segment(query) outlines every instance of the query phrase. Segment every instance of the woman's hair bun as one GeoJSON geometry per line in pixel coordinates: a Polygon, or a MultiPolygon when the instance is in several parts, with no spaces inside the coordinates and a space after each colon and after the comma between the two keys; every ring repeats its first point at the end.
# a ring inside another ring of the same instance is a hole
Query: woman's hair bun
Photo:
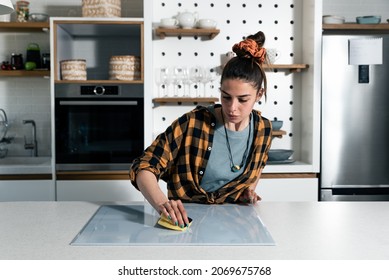
{"type": "Polygon", "coordinates": [[[263,46],[265,41],[265,37],[263,33],[264,32],[259,31],[259,32],[253,35],[248,36],[246,39],[234,45],[232,49],[237,56],[240,57],[251,58],[255,59],[258,63],[262,64],[265,61],[266,57],[266,50],[263,46]]]}

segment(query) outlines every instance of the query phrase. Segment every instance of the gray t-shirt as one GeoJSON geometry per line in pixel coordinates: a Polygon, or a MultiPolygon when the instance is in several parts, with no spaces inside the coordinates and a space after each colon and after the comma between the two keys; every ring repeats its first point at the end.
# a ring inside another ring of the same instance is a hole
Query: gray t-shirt
{"type": "MultiPolygon", "coordinates": [[[[225,131],[223,124],[218,122],[216,125],[212,149],[203,178],[202,177],[201,186],[206,192],[214,192],[238,176],[243,173],[246,163],[243,166],[238,172],[231,172],[231,163],[228,150],[225,131]]],[[[249,153],[253,140],[253,122],[250,122],[250,128],[248,125],[243,131],[232,131],[227,129],[228,136],[233,160],[235,165],[240,165],[247,145],[247,140],[249,133],[249,128],[251,129],[247,159],[249,157],[249,153]]],[[[209,108],[211,112],[215,114],[213,106],[209,108]]]]}

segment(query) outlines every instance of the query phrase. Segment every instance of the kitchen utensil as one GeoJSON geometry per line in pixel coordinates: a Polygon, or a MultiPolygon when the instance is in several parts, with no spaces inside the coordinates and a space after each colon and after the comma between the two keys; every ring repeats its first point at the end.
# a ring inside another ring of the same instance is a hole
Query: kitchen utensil
{"type": "Polygon", "coordinates": [[[18,70],[23,69],[23,58],[22,54],[20,54],[12,53],[11,58],[11,64],[12,70],[18,70]]]}
{"type": "Polygon", "coordinates": [[[200,28],[207,29],[211,29],[216,28],[217,22],[215,20],[209,19],[199,19],[197,23],[198,27],[200,28]]]}
{"type": "Polygon", "coordinates": [[[41,65],[42,69],[46,69],[50,70],[50,53],[44,53],[42,54],[42,58],[41,65]]]}
{"type": "Polygon", "coordinates": [[[196,24],[198,18],[198,14],[197,12],[193,13],[186,11],[184,12],[180,12],[176,17],[178,21],[180,26],[184,29],[188,29],[193,28],[196,24]]]}
{"type": "Polygon", "coordinates": [[[273,120],[272,122],[271,120],[272,126],[273,131],[277,131],[280,130],[283,124],[283,121],[281,120],[273,120]]]}
{"type": "Polygon", "coordinates": [[[29,16],[29,20],[35,22],[44,22],[48,21],[49,17],[47,14],[41,13],[31,13],[29,16]]]}
{"type": "Polygon", "coordinates": [[[281,52],[274,48],[267,48],[266,51],[268,59],[271,64],[273,64],[280,58],[281,54],[281,52]]]}
{"type": "Polygon", "coordinates": [[[381,16],[359,16],[361,17],[357,17],[356,20],[358,24],[377,24],[381,22],[381,16]]]}
{"type": "Polygon", "coordinates": [[[291,155],[292,157],[293,152],[294,152],[293,150],[285,149],[270,149],[268,153],[268,160],[271,161],[283,161],[288,160],[291,155]]]}
{"type": "Polygon", "coordinates": [[[343,24],[345,22],[345,18],[343,16],[329,15],[324,15],[322,19],[323,24],[343,24]]]}
{"type": "Polygon", "coordinates": [[[178,20],[175,18],[162,18],[160,21],[160,26],[164,28],[177,28],[179,24],[178,20]]]}
{"type": "Polygon", "coordinates": [[[5,110],[0,108],[0,141],[2,141],[5,137],[7,133],[8,129],[8,121],[7,116],[5,110]]]}
{"type": "Polygon", "coordinates": [[[36,43],[30,43],[27,48],[26,62],[35,62],[36,68],[40,68],[41,66],[41,61],[40,48],[38,44],[36,43]]]}

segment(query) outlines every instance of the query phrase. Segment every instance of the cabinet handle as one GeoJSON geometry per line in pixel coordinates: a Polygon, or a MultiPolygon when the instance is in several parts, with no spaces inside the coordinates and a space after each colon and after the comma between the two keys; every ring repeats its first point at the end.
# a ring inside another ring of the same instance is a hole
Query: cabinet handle
{"type": "Polygon", "coordinates": [[[81,106],[90,105],[94,106],[105,105],[111,105],[118,106],[127,105],[134,106],[138,105],[138,102],[136,101],[60,101],[59,104],[62,105],[70,105],[81,106]]]}

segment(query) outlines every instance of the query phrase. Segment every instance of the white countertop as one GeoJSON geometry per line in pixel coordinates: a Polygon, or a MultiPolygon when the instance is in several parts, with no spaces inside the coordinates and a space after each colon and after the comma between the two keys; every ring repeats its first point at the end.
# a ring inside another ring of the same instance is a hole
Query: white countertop
{"type": "Polygon", "coordinates": [[[258,214],[276,242],[276,246],[91,246],[74,246],[68,245],[102,204],[87,202],[1,202],[0,207],[0,259],[111,259],[115,260],[126,259],[205,259],[242,259],[353,259],[389,259],[389,202],[261,202],[255,207],[258,214]]]}
{"type": "Polygon", "coordinates": [[[52,165],[51,161],[52,161],[51,157],[6,157],[1,159],[0,160],[0,175],[4,174],[8,175],[17,174],[52,174],[52,165]]]}

